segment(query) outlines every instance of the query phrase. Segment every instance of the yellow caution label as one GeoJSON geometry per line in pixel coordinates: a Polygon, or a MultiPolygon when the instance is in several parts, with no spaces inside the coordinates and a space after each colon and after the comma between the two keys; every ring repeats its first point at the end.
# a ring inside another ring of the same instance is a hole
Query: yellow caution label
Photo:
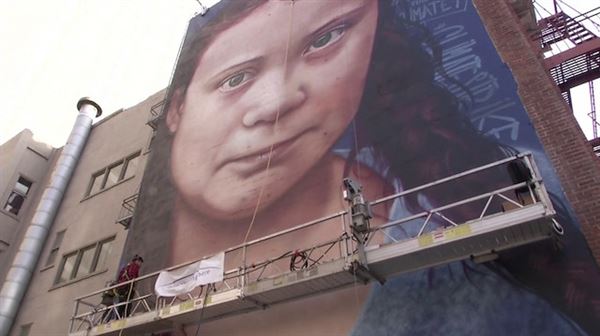
{"type": "Polygon", "coordinates": [[[418,237],[419,246],[421,247],[428,246],[433,244],[433,239],[432,234],[427,234],[418,237]]]}
{"type": "Polygon", "coordinates": [[[423,247],[431,245],[435,243],[447,241],[452,240],[469,235],[471,233],[471,229],[469,223],[461,225],[443,230],[437,230],[433,232],[418,237],[418,242],[420,247],[423,247]]]}
{"type": "Polygon", "coordinates": [[[456,227],[455,227],[445,230],[444,234],[445,238],[449,240],[458,238],[466,236],[470,234],[471,233],[471,229],[469,225],[468,224],[464,224],[456,227]]]}
{"type": "Polygon", "coordinates": [[[169,306],[162,308],[160,312],[160,315],[166,315],[170,314],[171,310],[171,307],[169,306]]]}
{"type": "Polygon", "coordinates": [[[97,332],[103,332],[105,329],[105,325],[103,324],[99,325],[97,328],[97,332]]]}
{"type": "Polygon", "coordinates": [[[212,296],[208,296],[206,299],[205,305],[207,305],[211,304],[212,300],[212,296]]]}
{"type": "Polygon", "coordinates": [[[194,302],[193,300],[190,300],[183,302],[180,304],[179,305],[179,310],[182,311],[190,310],[194,308],[194,302]]]}

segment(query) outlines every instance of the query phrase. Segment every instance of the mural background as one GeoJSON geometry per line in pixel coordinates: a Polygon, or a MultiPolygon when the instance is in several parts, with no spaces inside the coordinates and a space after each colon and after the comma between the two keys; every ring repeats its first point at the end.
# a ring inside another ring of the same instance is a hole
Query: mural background
{"type": "MultiPolygon", "coordinates": [[[[332,331],[359,334],[387,334],[425,332],[504,334],[508,332],[531,333],[598,333],[598,268],[593,260],[560,188],[560,184],[539,142],[519,98],[510,71],[498,56],[472,3],[466,0],[394,1],[391,13],[386,13],[387,21],[414,52],[413,57],[428,55],[427,60],[419,65],[427,69],[409,74],[426,78],[429,72],[434,79],[423,91],[434,96],[440,91],[450,92],[457,109],[433,117],[438,126],[454,122],[457,113],[467,117],[473,128],[483,134],[492,147],[496,142],[515,151],[532,151],[539,165],[549,191],[553,194],[560,221],[567,231],[559,249],[550,242],[528,246],[506,253],[496,262],[483,265],[461,262],[400,276],[382,286],[375,286],[362,295],[349,291],[324,295],[322,299],[330,303],[322,306],[332,309],[344,305],[353,305],[351,312],[333,311],[326,317],[319,308],[303,317],[292,313],[322,304],[318,297],[284,304],[279,308],[228,318],[201,326],[208,332],[233,332],[233,327],[257,317],[261,322],[253,326],[255,332],[272,333],[284,332],[305,333],[309,322],[319,332],[319,323],[347,325],[332,331]],[[292,317],[282,317],[288,311],[292,317]]],[[[171,226],[177,195],[170,178],[170,159],[173,136],[164,123],[159,129],[145,173],[134,223],[131,228],[124,256],[139,254],[145,257],[144,272],[150,272],[173,264],[171,256],[173,250],[191,243],[173,239],[171,226]]],[[[376,144],[387,141],[391,143],[411,132],[405,129],[379,129],[380,137],[370,137],[359,121],[352,121],[330,151],[338,157],[357,162],[344,169],[366,179],[365,170],[380,176],[388,184],[370,190],[370,200],[404,188],[414,183],[408,178],[394,175],[390,158],[379,160],[376,144]]],[[[420,100],[424,92],[415,89],[420,83],[418,78],[408,76],[398,83],[376,78],[372,69],[367,80],[378,85],[366,87],[363,99],[382,101],[390,95],[403,96],[405,106],[410,107],[411,98],[420,100]]],[[[420,161],[422,170],[430,162],[441,159],[438,143],[432,142],[413,152],[398,151],[397,165],[420,161]]],[[[192,19],[184,47],[192,45],[199,28],[227,12],[228,0],[210,10],[206,16],[192,19]]],[[[396,203],[378,217],[396,218],[439,201],[425,194],[413,204],[396,203]]],[[[482,163],[490,162],[476,145],[473,151],[452,150],[452,160],[465,162],[457,171],[477,165],[473,157],[481,156],[482,163]]],[[[483,176],[464,189],[478,189],[485,179],[492,186],[504,177],[483,176]]],[[[401,64],[412,55],[389,52],[383,59],[401,64]]],[[[362,124],[378,125],[377,117],[364,113],[362,124]]],[[[223,188],[235,193],[237,186],[223,180],[223,188]]],[[[202,235],[188,238],[199,246],[204,245],[202,235]]],[[[189,60],[181,57],[177,69],[183,69],[189,60]]],[[[239,218],[244,234],[249,218],[239,218]]],[[[254,231],[253,238],[270,232],[254,231]]],[[[393,235],[402,238],[403,231],[395,231],[393,235]]],[[[423,129],[430,129],[430,124],[422,124],[423,129]]],[[[414,130],[418,130],[419,123],[413,123],[414,130]]],[[[447,169],[445,176],[455,172],[447,169]]],[[[427,110],[416,110],[421,115],[427,110]]]]}

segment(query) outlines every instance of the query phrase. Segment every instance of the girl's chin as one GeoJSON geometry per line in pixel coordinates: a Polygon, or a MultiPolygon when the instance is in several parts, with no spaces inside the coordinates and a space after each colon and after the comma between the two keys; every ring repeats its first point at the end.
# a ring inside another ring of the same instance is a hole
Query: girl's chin
{"type": "Polygon", "coordinates": [[[229,222],[239,222],[244,221],[249,223],[257,207],[261,214],[267,214],[271,210],[275,200],[269,199],[263,196],[259,202],[258,197],[254,197],[251,202],[241,204],[237,204],[237,206],[228,207],[224,207],[216,205],[214,208],[206,209],[208,208],[196,209],[194,212],[198,215],[208,218],[211,220],[224,223],[229,222]]]}
{"type": "MultiPolygon", "coordinates": [[[[255,201],[251,204],[244,204],[237,207],[222,207],[222,204],[217,204],[213,207],[207,207],[193,208],[189,209],[192,216],[197,218],[200,217],[206,218],[211,221],[224,222],[231,222],[243,220],[247,219],[252,217],[254,210],[257,205],[255,201]]],[[[262,208],[263,204],[261,203],[260,207],[262,208]]]]}

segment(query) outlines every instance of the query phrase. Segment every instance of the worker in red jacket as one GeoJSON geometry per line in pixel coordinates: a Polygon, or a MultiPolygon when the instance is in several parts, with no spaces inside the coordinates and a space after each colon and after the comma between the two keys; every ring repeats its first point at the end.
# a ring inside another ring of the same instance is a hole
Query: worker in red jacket
{"type": "MultiPolygon", "coordinates": [[[[122,305],[118,306],[119,317],[123,318],[129,316],[132,308],[132,305],[129,301],[134,297],[135,285],[134,281],[132,283],[118,287],[116,289],[119,299],[119,303],[125,302],[129,302],[127,305],[122,305]]],[[[136,278],[140,276],[140,269],[143,262],[143,258],[136,254],[129,263],[122,268],[119,272],[118,276],[117,283],[123,283],[136,278]]]]}

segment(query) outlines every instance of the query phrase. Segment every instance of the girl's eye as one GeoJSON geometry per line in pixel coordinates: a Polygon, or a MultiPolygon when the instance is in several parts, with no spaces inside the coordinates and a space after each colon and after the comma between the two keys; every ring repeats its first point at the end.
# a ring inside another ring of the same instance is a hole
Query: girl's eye
{"type": "Polygon", "coordinates": [[[325,48],[341,39],[345,32],[345,26],[340,26],[329,31],[317,37],[308,47],[305,52],[305,54],[309,54],[320,50],[325,48]]]}
{"type": "Polygon", "coordinates": [[[253,77],[251,73],[249,72],[241,72],[236,74],[235,74],[224,80],[219,87],[219,91],[226,92],[231,91],[236,89],[245,83],[249,81],[253,77]]]}

